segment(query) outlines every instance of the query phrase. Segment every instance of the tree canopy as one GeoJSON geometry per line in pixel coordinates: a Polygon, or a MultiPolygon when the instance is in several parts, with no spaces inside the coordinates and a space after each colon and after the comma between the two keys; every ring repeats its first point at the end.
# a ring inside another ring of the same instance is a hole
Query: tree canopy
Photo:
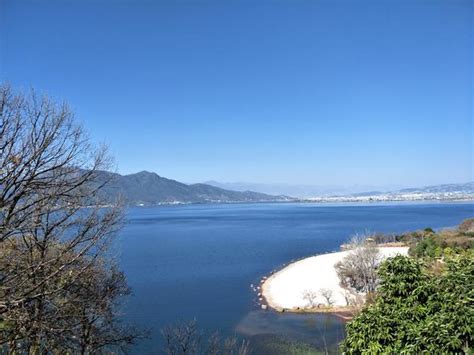
{"type": "Polygon", "coordinates": [[[378,271],[381,281],[375,302],[361,311],[346,327],[347,336],[342,345],[342,350],[350,354],[373,353],[440,353],[457,353],[468,352],[473,343],[474,315],[474,259],[472,253],[468,252],[447,259],[439,275],[431,273],[420,260],[398,256],[383,262],[378,271]]]}

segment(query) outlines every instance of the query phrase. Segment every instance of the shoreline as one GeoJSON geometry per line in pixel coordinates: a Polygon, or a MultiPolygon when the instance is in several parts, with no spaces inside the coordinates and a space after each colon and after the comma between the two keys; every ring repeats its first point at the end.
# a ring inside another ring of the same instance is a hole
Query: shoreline
{"type": "MultiPolygon", "coordinates": [[[[269,308],[277,312],[304,313],[330,313],[343,319],[347,320],[351,318],[355,311],[355,307],[347,305],[344,289],[340,287],[338,277],[334,265],[348,255],[351,251],[340,251],[307,257],[291,262],[280,269],[261,279],[259,285],[255,291],[259,290],[257,296],[261,308],[265,310],[269,308]],[[328,292],[331,304],[322,294],[328,292]]],[[[384,259],[398,254],[407,255],[408,247],[379,245],[378,247],[384,259]]]]}
{"type": "Polygon", "coordinates": [[[471,204],[469,203],[474,203],[474,197],[470,198],[462,199],[430,199],[408,200],[375,200],[371,201],[365,200],[343,200],[339,201],[307,200],[303,199],[299,200],[279,200],[257,201],[232,201],[220,202],[216,201],[196,202],[176,202],[152,204],[127,204],[126,208],[145,208],[168,207],[178,207],[208,205],[245,205],[250,204],[254,205],[277,204],[302,204],[326,206],[336,206],[340,205],[359,206],[386,205],[420,204],[418,205],[429,204],[439,204],[462,203],[471,204]]]}

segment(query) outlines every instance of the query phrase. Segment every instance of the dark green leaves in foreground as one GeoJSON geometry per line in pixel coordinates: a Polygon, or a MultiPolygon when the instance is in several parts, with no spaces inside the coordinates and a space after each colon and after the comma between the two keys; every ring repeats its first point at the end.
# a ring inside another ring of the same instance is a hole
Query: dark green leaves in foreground
{"type": "Polygon", "coordinates": [[[342,351],[353,354],[366,353],[460,353],[469,352],[473,345],[474,315],[474,258],[472,253],[466,253],[446,261],[439,275],[433,275],[426,271],[420,261],[400,256],[388,260],[381,265],[378,272],[381,279],[381,283],[375,303],[367,307],[346,326],[347,336],[342,345],[342,351]]]}

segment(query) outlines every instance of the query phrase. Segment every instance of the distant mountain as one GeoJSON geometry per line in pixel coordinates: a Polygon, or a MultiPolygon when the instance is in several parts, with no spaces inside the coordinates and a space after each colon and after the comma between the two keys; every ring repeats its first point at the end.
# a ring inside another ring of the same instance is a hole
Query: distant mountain
{"type": "Polygon", "coordinates": [[[474,182],[467,182],[469,183],[446,184],[430,186],[419,188],[408,188],[397,191],[400,193],[452,193],[457,192],[470,193],[470,194],[474,193],[474,182]]]}
{"type": "Polygon", "coordinates": [[[100,184],[106,181],[109,181],[102,190],[102,197],[106,200],[111,202],[121,195],[127,205],[144,205],[149,206],[153,205],[166,204],[205,203],[212,202],[216,203],[235,202],[259,202],[282,201],[289,201],[294,199],[284,196],[276,196],[250,191],[232,191],[205,184],[186,184],[170,179],[164,178],[153,172],[143,171],[135,174],[123,175],[102,171],[97,173],[95,183],[100,184]]]}
{"type": "Polygon", "coordinates": [[[392,195],[417,195],[454,194],[463,194],[470,195],[474,194],[474,182],[469,182],[467,183],[447,184],[427,186],[423,187],[407,188],[402,189],[388,192],[374,191],[353,194],[350,196],[375,196],[387,194],[392,195]]]}
{"type": "Polygon", "coordinates": [[[384,201],[416,201],[425,200],[429,201],[436,200],[474,200],[474,182],[467,182],[469,183],[447,184],[437,185],[414,188],[406,188],[394,191],[387,192],[373,191],[346,195],[324,196],[313,197],[308,199],[308,201],[321,202],[333,202],[384,201]]]}
{"type": "MultiPolygon", "coordinates": [[[[102,171],[97,173],[95,183],[100,184],[109,181],[102,190],[102,197],[107,201],[114,202],[120,195],[128,205],[141,205],[148,206],[166,204],[213,203],[298,201],[298,199],[286,196],[286,194],[271,194],[247,190],[237,191],[213,185],[232,186],[236,189],[251,187],[242,183],[222,184],[215,182],[192,184],[186,184],[170,179],[162,177],[155,173],[144,171],[135,174],[123,175],[102,171]]],[[[377,191],[363,192],[353,191],[348,193],[341,191],[331,194],[331,190],[336,191],[336,187],[321,188],[320,193],[302,200],[318,202],[330,202],[347,201],[351,202],[364,201],[394,201],[417,200],[441,200],[474,199],[474,182],[438,185],[416,188],[408,188],[392,191],[377,191]]],[[[277,188],[285,185],[275,185],[255,184],[251,186],[260,189],[265,187],[274,186],[278,192],[282,190],[277,188]]],[[[318,191],[314,185],[312,192],[318,191]]],[[[297,193],[297,188],[292,190],[297,193]]]]}
{"type": "Polygon", "coordinates": [[[346,195],[358,193],[364,193],[372,189],[376,189],[380,191],[389,191],[401,188],[405,186],[397,185],[384,185],[380,186],[366,185],[351,185],[347,186],[337,185],[309,185],[287,184],[276,184],[240,182],[229,182],[207,181],[204,183],[206,184],[226,189],[238,191],[244,191],[249,190],[274,195],[286,195],[301,198],[330,196],[339,195],[346,195]]]}

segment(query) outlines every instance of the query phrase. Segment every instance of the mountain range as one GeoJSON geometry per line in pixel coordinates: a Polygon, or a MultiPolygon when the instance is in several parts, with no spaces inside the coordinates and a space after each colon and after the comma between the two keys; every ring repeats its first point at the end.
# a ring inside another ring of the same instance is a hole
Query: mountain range
{"type": "Polygon", "coordinates": [[[447,184],[413,188],[407,188],[389,192],[374,191],[347,195],[341,195],[326,197],[315,197],[307,199],[308,201],[315,202],[364,202],[387,201],[449,201],[474,200],[474,182],[467,182],[469,183],[447,184]]]}
{"type": "Polygon", "coordinates": [[[474,195],[474,182],[468,182],[466,183],[447,184],[428,186],[422,187],[406,188],[394,191],[387,192],[383,191],[374,191],[352,194],[350,196],[366,196],[371,195],[373,196],[390,194],[391,195],[399,195],[420,194],[424,195],[439,194],[457,194],[474,195]]]}
{"type": "Polygon", "coordinates": [[[234,182],[227,182],[211,181],[213,180],[204,182],[206,184],[226,189],[237,191],[246,191],[248,190],[255,191],[272,195],[283,195],[296,197],[302,199],[314,197],[327,197],[339,195],[348,195],[358,193],[363,193],[376,190],[385,192],[397,190],[406,186],[394,184],[379,185],[375,186],[366,184],[362,185],[321,185],[299,184],[269,183],[234,182]]]}
{"type": "Polygon", "coordinates": [[[432,186],[428,186],[420,188],[407,188],[398,191],[401,193],[417,193],[415,192],[424,193],[453,193],[457,192],[468,193],[474,194],[474,182],[466,182],[468,183],[449,184],[445,184],[432,186]]]}
{"type": "Polygon", "coordinates": [[[239,191],[247,188],[259,192],[272,194],[293,196],[303,200],[321,200],[346,199],[350,200],[361,197],[371,197],[380,196],[387,200],[394,199],[411,199],[415,196],[436,199],[454,199],[458,197],[467,197],[471,198],[474,194],[474,182],[447,184],[419,187],[402,187],[398,185],[384,185],[380,186],[364,185],[350,185],[346,186],[332,185],[305,185],[241,183],[237,182],[233,183],[224,183],[213,181],[208,181],[207,184],[223,188],[228,188],[239,191]]]}
{"type": "Polygon", "coordinates": [[[265,202],[288,201],[295,200],[286,196],[277,196],[251,191],[233,191],[201,183],[193,184],[186,184],[170,179],[162,177],[155,173],[146,171],[142,171],[134,174],[122,175],[115,173],[103,171],[98,171],[96,175],[95,183],[100,184],[107,182],[101,192],[102,196],[105,201],[111,202],[115,200],[120,196],[127,205],[152,206],[152,205],[169,204],[210,203],[255,202],[265,202]]]}
{"type": "MultiPolygon", "coordinates": [[[[163,177],[153,172],[143,171],[137,173],[124,175],[99,170],[96,174],[95,184],[102,184],[108,180],[101,192],[103,199],[107,202],[113,202],[120,196],[128,206],[148,206],[168,204],[212,203],[259,202],[320,201],[366,201],[429,200],[474,199],[474,182],[455,184],[447,184],[415,188],[407,188],[391,191],[379,191],[331,194],[326,190],[324,194],[308,198],[295,198],[282,194],[275,190],[276,194],[270,194],[248,190],[244,191],[237,191],[216,186],[206,183],[187,184],[163,177]]],[[[214,185],[219,183],[210,182],[214,185]]]]}

